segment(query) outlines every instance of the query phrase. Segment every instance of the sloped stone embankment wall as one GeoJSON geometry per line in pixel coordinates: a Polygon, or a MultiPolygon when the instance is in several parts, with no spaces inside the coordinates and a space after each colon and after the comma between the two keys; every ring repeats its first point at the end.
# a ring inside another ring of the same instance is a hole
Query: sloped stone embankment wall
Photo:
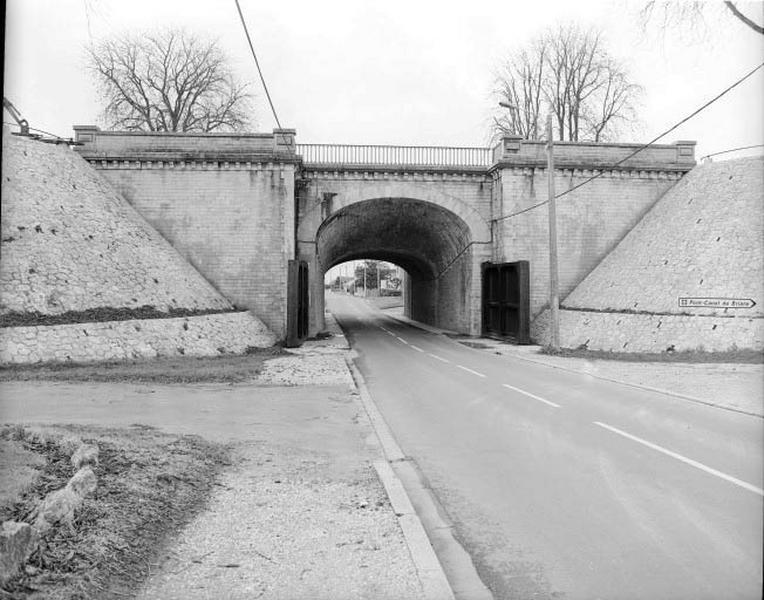
{"type": "Polygon", "coordinates": [[[2,251],[0,263],[0,313],[36,311],[47,315],[99,307],[132,308],[150,304],[159,310],[174,308],[199,309],[226,309],[232,306],[85,161],[65,145],[50,145],[6,134],[3,139],[2,196],[2,251]]]}
{"type": "Polygon", "coordinates": [[[2,177],[2,225],[0,261],[0,315],[9,316],[78,314],[100,309],[107,314],[149,306],[163,313],[175,310],[222,312],[183,318],[149,319],[32,327],[0,327],[0,363],[56,361],[104,360],[188,353],[196,355],[243,351],[247,346],[264,347],[274,344],[275,336],[251,313],[239,312],[157,232],[81,157],[64,145],[51,145],[3,133],[2,177]]]}
{"type": "MultiPolygon", "coordinates": [[[[739,348],[764,349],[764,209],[761,202],[764,189],[764,158],[747,158],[699,165],[670,190],[588,277],[561,304],[561,342],[564,347],[625,351],[707,350],[718,351],[739,348]],[[724,306],[724,300],[748,301],[745,307],[724,306]],[[682,298],[715,300],[688,303],[682,298]]],[[[533,323],[532,335],[540,344],[548,341],[548,317],[545,313],[533,323]]]]}

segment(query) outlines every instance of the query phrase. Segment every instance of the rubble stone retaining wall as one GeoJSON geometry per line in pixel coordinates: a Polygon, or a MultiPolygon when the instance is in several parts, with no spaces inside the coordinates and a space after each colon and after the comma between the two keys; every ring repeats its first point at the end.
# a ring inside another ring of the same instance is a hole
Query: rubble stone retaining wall
{"type": "MultiPolygon", "coordinates": [[[[753,317],[727,317],[703,315],[681,315],[639,314],[569,310],[562,309],[560,313],[560,338],[562,347],[619,352],[642,352],[655,353],[669,351],[691,351],[700,350],[712,352],[740,349],[764,349],[764,319],[753,317]]],[[[545,310],[532,324],[531,337],[538,343],[545,346],[550,342],[549,323],[549,311],[545,310]]]]}
{"type": "Polygon", "coordinates": [[[84,362],[185,355],[190,356],[211,356],[229,353],[242,353],[249,347],[268,347],[275,343],[275,337],[261,322],[248,312],[233,312],[181,318],[135,320],[34,327],[16,327],[0,329],[0,364],[26,364],[42,362],[84,362]]]}

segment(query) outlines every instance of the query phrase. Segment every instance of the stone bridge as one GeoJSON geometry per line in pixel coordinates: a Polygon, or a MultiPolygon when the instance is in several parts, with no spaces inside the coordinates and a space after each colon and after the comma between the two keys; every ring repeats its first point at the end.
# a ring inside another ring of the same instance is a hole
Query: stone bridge
{"type": "MultiPolygon", "coordinates": [[[[548,297],[547,210],[536,206],[547,198],[545,143],[505,137],[495,148],[459,148],[296,144],[294,130],[276,130],[271,134],[194,134],[103,132],[94,127],[77,126],[76,131],[80,154],[105,176],[128,201],[231,301],[256,313],[280,338],[286,335],[288,319],[288,261],[297,259],[308,263],[311,335],[324,328],[323,273],[343,261],[364,258],[387,260],[406,269],[406,314],[423,322],[464,333],[479,334],[482,328],[481,263],[530,261],[530,316],[539,315],[548,297]]],[[[671,186],[695,165],[693,141],[667,145],[655,145],[622,162],[640,146],[628,144],[555,143],[556,193],[574,190],[557,200],[561,297],[565,297],[591,271],[671,186]]]]}

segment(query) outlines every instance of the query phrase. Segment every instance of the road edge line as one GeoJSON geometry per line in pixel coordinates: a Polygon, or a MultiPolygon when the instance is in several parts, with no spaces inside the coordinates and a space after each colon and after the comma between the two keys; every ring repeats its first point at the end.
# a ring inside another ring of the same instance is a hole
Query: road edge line
{"type": "MultiPolygon", "coordinates": [[[[732,407],[664,389],[602,376],[578,369],[555,364],[542,360],[516,355],[500,355],[504,357],[508,357],[574,373],[587,375],[608,382],[674,397],[695,403],[719,409],[764,419],[764,415],[732,407]]],[[[405,317],[384,313],[389,317],[409,325],[429,332],[446,336],[451,332],[431,327],[405,317]]],[[[484,352],[487,350],[471,348],[477,352],[484,352]]]]}
{"type": "Polygon", "coordinates": [[[416,569],[426,600],[455,600],[454,592],[420,519],[414,510],[409,497],[402,483],[389,464],[393,461],[403,461],[405,457],[372,399],[369,393],[362,375],[352,359],[346,356],[345,360],[359,394],[362,405],[369,419],[382,448],[386,461],[376,461],[374,467],[390,501],[416,569]]]}

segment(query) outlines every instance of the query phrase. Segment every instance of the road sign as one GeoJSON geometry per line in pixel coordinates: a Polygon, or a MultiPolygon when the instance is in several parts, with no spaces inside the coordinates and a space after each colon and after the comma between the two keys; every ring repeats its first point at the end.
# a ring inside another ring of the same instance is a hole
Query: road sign
{"type": "Polygon", "coordinates": [[[755,307],[756,303],[753,299],[747,298],[710,298],[688,297],[680,297],[678,300],[679,307],[686,308],[739,308],[743,309],[755,307]]]}

